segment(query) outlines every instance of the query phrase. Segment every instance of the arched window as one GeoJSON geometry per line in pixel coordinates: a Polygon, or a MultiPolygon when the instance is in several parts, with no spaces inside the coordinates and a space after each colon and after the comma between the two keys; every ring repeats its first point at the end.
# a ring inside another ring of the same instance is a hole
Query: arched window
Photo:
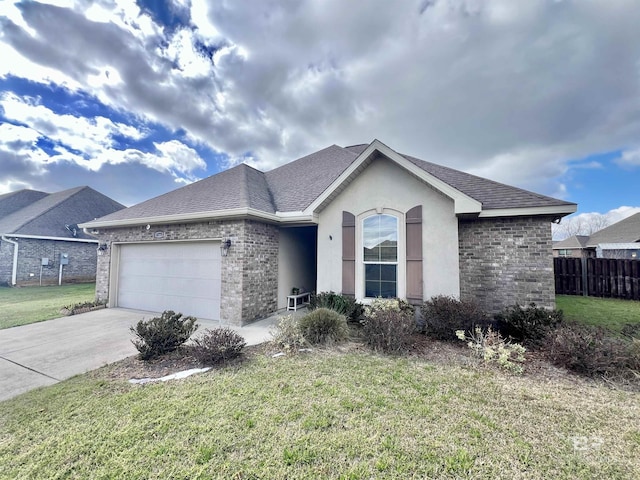
{"type": "Polygon", "coordinates": [[[375,214],[364,219],[362,227],[365,298],[371,298],[379,297],[390,298],[398,296],[398,220],[395,216],[383,214],[375,214]]]}

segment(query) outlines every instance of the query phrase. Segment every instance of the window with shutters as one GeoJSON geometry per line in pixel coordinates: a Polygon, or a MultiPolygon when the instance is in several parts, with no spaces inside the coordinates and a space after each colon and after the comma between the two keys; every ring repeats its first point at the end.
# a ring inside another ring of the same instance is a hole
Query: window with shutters
{"type": "Polygon", "coordinates": [[[394,216],[385,214],[375,214],[362,220],[362,256],[364,267],[364,283],[365,297],[370,298],[380,297],[387,298],[397,297],[398,293],[398,218],[394,216]]]}

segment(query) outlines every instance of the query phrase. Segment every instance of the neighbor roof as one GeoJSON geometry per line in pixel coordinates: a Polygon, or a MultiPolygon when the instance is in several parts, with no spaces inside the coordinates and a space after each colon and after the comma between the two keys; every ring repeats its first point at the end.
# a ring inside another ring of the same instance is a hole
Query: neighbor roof
{"type": "Polygon", "coordinates": [[[355,166],[366,166],[364,154],[372,150],[379,155],[395,157],[397,163],[404,163],[406,168],[412,164],[419,168],[411,167],[415,172],[425,172],[420,175],[430,178],[435,178],[449,189],[473,200],[475,204],[480,205],[482,212],[512,209],[552,209],[554,213],[562,215],[575,211],[575,204],[556,199],[506,185],[398,153],[376,140],[370,144],[344,147],[333,145],[264,173],[242,164],[202,180],[83,225],[83,227],[95,227],[191,220],[231,216],[256,216],[274,221],[311,221],[304,211],[311,209],[324,196],[355,166]]]}
{"type": "MultiPolygon", "coordinates": [[[[45,195],[40,195],[14,193],[23,198],[29,196],[35,200],[5,216],[0,218],[0,234],[7,235],[59,238],[93,239],[77,227],[78,223],[86,222],[125,208],[124,206],[108,197],[86,186],[82,186],[51,194],[36,192],[45,195]],[[73,231],[75,226],[75,236],[73,231]]],[[[0,207],[4,199],[4,195],[0,200],[0,207]]]]}
{"type": "Polygon", "coordinates": [[[574,235],[558,242],[554,242],[553,249],[580,249],[585,247],[589,238],[588,236],[574,235]]]}
{"type": "Polygon", "coordinates": [[[0,219],[3,219],[9,215],[47,196],[48,194],[44,192],[26,189],[16,191],[1,195],[0,196],[0,219]]]}
{"type": "Polygon", "coordinates": [[[589,247],[595,247],[599,244],[606,243],[632,243],[640,241],[640,212],[596,232],[590,236],[587,245],[589,247]]]}

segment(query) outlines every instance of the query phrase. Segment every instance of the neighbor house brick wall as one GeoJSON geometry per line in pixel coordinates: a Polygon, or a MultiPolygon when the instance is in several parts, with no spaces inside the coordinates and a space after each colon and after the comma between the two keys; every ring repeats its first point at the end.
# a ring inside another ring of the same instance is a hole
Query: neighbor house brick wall
{"type": "MultiPolygon", "coordinates": [[[[68,253],[69,263],[62,268],[62,283],[70,283],[93,282],[96,276],[96,243],[20,238],[13,240],[18,243],[17,286],[40,285],[40,275],[42,258],[49,258],[49,265],[42,267],[42,285],[58,284],[60,269],[60,253],[68,253]]],[[[0,283],[10,284],[13,264],[13,245],[3,241],[0,250],[0,283]]]]}
{"type": "Polygon", "coordinates": [[[513,217],[487,219],[459,220],[460,290],[461,298],[477,301],[485,310],[494,313],[513,304],[526,305],[533,302],[542,307],[555,308],[555,298],[551,230],[551,217],[513,217]]]}
{"type": "Polygon", "coordinates": [[[98,270],[96,282],[96,299],[108,302],[111,294],[109,288],[112,248],[112,243],[149,242],[180,240],[198,240],[230,238],[232,243],[228,255],[221,258],[221,300],[220,313],[223,324],[240,325],[267,316],[277,309],[278,231],[275,226],[247,220],[238,221],[214,221],[183,224],[155,225],[148,230],[143,226],[102,229],[98,235],[101,243],[108,242],[110,248],[98,255],[98,270]],[[156,238],[155,232],[163,232],[162,238],[156,238]]]}

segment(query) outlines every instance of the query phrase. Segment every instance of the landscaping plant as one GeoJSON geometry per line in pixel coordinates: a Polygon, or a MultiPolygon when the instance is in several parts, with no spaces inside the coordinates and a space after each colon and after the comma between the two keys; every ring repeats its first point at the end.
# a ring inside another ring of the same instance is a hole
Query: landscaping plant
{"type": "Polygon", "coordinates": [[[208,365],[213,365],[233,359],[241,355],[243,349],[246,345],[245,339],[233,330],[227,327],[222,327],[209,330],[208,328],[200,337],[193,339],[191,349],[191,354],[203,364],[208,365]]]}
{"type": "Polygon", "coordinates": [[[434,339],[446,341],[457,341],[456,331],[461,330],[470,332],[475,330],[476,325],[485,328],[491,325],[491,321],[487,313],[478,306],[475,302],[466,300],[459,300],[452,296],[438,295],[433,297],[424,303],[421,308],[421,312],[422,328],[425,333],[434,339]]]}
{"type": "Polygon", "coordinates": [[[563,315],[562,311],[554,310],[547,310],[532,303],[524,309],[518,305],[508,307],[496,316],[497,323],[501,334],[516,341],[535,348],[541,347],[545,343],[550,332],[558,327],[563,322],[563,315]]]}
{"type": "Polygon", "coordinates": [[[523,368],[522,364],[525,360],[524,355],[527,349],[520,344],[507,342],[501,335],[490,327],[484,329],[478,326],[471,332],[466,332],[462,330],[456,331],[456,335],[460,340],[465,341],[476,357],[483,359],[485,363],[494,364],[507,371],[517,374],[523,374],[523,368]]]}
{"type": "Polygon", "coordinates": [[[307,342],[311,344],[322,344],[337,343],[345,341],[349,336],[349,329],[345,316],[333,310],[326,308],[317,308],[298,320],[298,327],[300,332],[307,342]]]}
{"type": "Polygon", "coordinates": [[[149,320],[140,320],[135,327],[130,327],[131,332],[137,337],[132,342],[138,351],[140,359],[147,360],[175,350],[181,345],[185,343],[189,338],[198,328],[195,317],[189,316],[182,318],[182,313],[176,313],[170,309],[162,313],[160,317],[155,317],[149,320]]]}
{"type": "Polygon", "coordinates": [[[362,322],[362,335],[366,344],[374,350],[386,353],[401,353],[411,344],[411,337],[415,330],[415,323],[413,317],[413,307],[398,299],[381,299],[376,299],[369,305],[365,307],[365,313],[362,322]]]}
{"type": "Polygon", "coordinates": [[[557,365],[585,376],[594,377],[600,376],[613,380],[632,381],[640,384],[640,339],[616,335],[605,328],[569,323],[558,328],[551,337],[549,348],[549,356],[553,363],[557,365]]]}
{"type": "Polygon", "coordinates": [[[357,322],[363,313],[363,306],[356,301],[353,297],[342,295],[331,291],[329,292],[313,293],[310,297],[310,303],[308,307],[309,310],[314,310],[318,308],[327,308],[335,311],[345,316],[347,320],[357,322]]]}
{"type": "Polygon", "coordinates": [[[272,342],[279,347],[286,351],[296,351],[304,347],[307,343],[300,330],[298,322],[293,315],[284,315],[271,330],[272,342]]]}

